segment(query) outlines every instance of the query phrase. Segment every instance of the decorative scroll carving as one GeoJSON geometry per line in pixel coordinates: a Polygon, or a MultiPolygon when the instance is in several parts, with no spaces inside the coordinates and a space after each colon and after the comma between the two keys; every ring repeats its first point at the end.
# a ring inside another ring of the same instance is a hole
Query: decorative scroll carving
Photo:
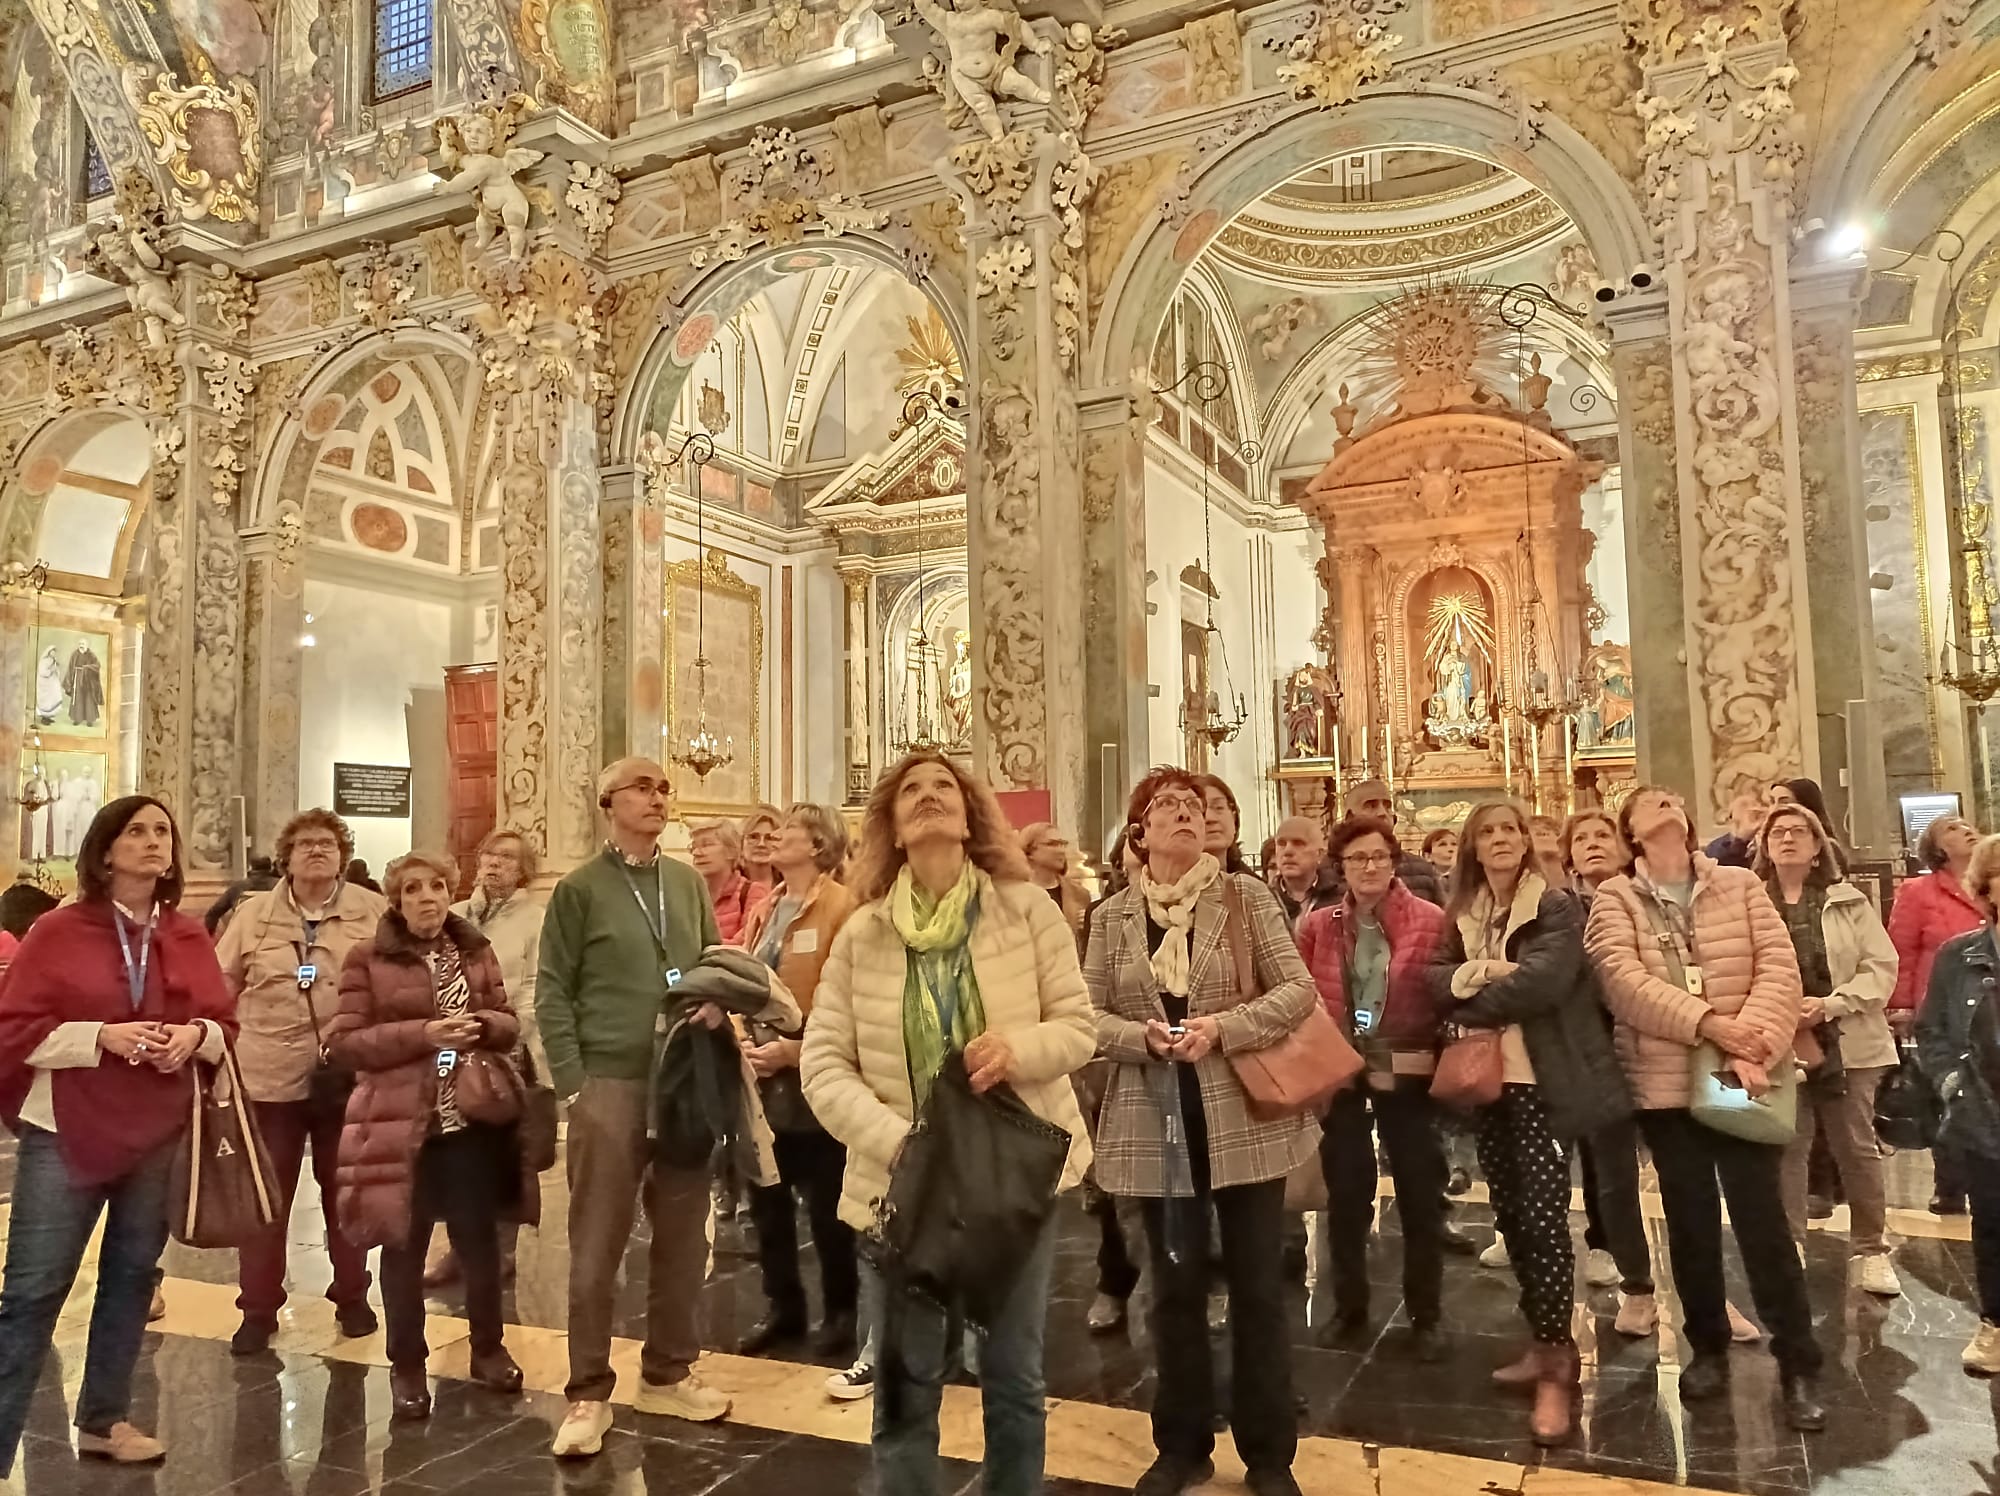
{"type": "Polygon", "coordinates": [[[415,292],[416,266],[407,251],[392,251],[382,241],[370,241],[363,245],[362,258],[347,268],[343,278],[354,311],[374,330],[381,332],[404,317],[415,292]]]}
{"type": "Polygon", "coordinates": [[[1406,8],[1406,0],[1331,0],[1308,13],[1304,25],[1289,42],[1267,39],[1265,47],[1282,53],[1287,60],[1276,69],[1279,80],[1289,85],[1292,97],[1332,108],[1354,102],[1365,86],[1388,78],[1392,67],[1389,55],[1403,45],[1403,37],[1387,28],[1389,18],[1406,8]]]}
{"type": "Polygon", "coordinates": [[[300,272],[307,288],[313,321],[320,326],[331,326],[341,319],[341,277],[335,266],[328,259],[304,263],[300,272]]]}
{"type": "Polygon", "coordinates": [[[547,803],[544,788],[547,766],[546,646],[543,625],[547,604],[548,509],[545,470],[538,445],[531,431],[516,430],[501,475],[502,602],[500,775],[509,822],[527,830],[540,846],[547,846],[547,803]]]}
{"type": "Polygon", "coordinates": [[[559,565],[556,631],[558,662],[559,779],[555,782],[562,802],[557,847],[578,862],[589,856],[594,839],[594,774],[600,765],[599,725],[601,622],[607,585],[599,520],[599,488],[595,434],[586,422],[571,424],[565,462],[556,479],[559,565]]]}
{"type": "Polygon", "coordinates": [[[422,232],[418,237],[425,258],[429,266],[431,295],[443,298],[455,296],[465,289],[466,279],[462,242],[458,230],[450,226],[442,226],[422,232]]]}
{"type": "Polygon", "coordinates": [[[127,67],[125,86],[153,159],[165,169],[176,214],[187,221],[210,217],[236,224],[255,219],[261,158],[262,128],[256,84],[248,77],[215,78],[214,74],[183,86],[164,70],[146,81],[142,65],[127,67]]]}
{"type": "Polygon", "coordinates": [[[1189,22],[1181,29],[1180,44],[1188,55],[1188,73],[1192,97],[1198,104],[1216,104],[1236,96],[1242,89],[1244,74],[1241,19],[1234,10],[1224,10],[1189,22]]]}
{"type": "Polygon", "coordinates": [[[570,210],[580,233],[592,253],[601,253],[613,221],[613,208],[620,196],[621,186],[618,178],[601,166],[594,167],[582,161],[574,161],[571,165],[563,201],[570,210]]]}
{"type": "Polygon", "coordinates": [[[711,231],[711,246],[695,250],[689,259],[696,267],[739,261],[760,245],[779,246],[799,243],[811,227],[831,237],[863,229],[882,229],[888,218],[859,200],[842,193],[823,193],[824,174],[820,161],[787,129],[760,128],[752,137],[747,158],[729,169],[724,187],[732,216],[711,231]]]}
{"type": "Polygon", "coordinates": [[[170,808],[185,816],[187,808],[174,792],[183,760],[183,677],[173,664],[181,658],[187,576],[180,502],[176,496],[161,496],[156,482],[149,516],[152,532],[148,571],[145,650],[157,667],[149,670],[143,700],[140,788],[169,802],[170,808]]]}
{"type": "Polygon", "coordinates": [[[1971,8],[1970,0],[1932,0],[1911,36],[1918,59],[1933,68],[1940,65],[1944,57],[1963,40],[1971,8]]]}

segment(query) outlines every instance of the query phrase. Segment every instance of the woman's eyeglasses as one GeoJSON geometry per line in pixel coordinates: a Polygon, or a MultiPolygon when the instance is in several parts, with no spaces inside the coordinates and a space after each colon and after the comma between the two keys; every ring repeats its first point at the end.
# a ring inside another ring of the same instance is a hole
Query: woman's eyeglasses
{"type": "Polygon", "coordinates": [[[1342,855],[1341,861],[1344,866],[1356,869],[1378,868],[1392,865],[1395,860],[1392,854],[1380,851],[1342,855]]]}

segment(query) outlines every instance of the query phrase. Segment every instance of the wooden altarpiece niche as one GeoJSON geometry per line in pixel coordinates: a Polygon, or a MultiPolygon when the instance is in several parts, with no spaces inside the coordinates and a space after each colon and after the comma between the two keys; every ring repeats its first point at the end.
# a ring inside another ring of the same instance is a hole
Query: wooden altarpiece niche
{"type": "Polygon", "coordinates": [[[1518,716],[1532,659],[1558,697],[1581,670],[1588,647],[1586,570],[1595,538],[1582,522],[1581,496],[1602,469],[1553,431],[1540,409],[1524,413],[1483,392],[1485,403],[1392,417],[1355,436],[1346,436],[1299,501],[1323,530],[1328,588],[1326,627],[1342,689],[1341,758],[1349,777],[1390,771],[1396,787],[1432,804],[1458,790],[1473,794],[1528,788],[1539,766],[1541,783],[1558,793],[1564,760],[1561,722],[1547,729],[1536,753],[1531,730],[1518,716]]]}

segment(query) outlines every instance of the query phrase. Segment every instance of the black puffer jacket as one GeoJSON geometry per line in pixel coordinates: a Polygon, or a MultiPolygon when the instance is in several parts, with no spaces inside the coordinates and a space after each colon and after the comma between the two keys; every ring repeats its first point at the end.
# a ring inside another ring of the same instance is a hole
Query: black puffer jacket
{"type": "Polygon", "coordinates": [[[1950,939],[1939,948],[1916,1028],[1919,1064],[1935,1088],[1942,1108],[1938,1142],[1974,1156],[1982,1168],[2000,1167],[2000,1003],[2000,973],[1991,926],[1950,939]]]}
{"type": "Polygon", "coordinates": [[[1474,997],[1461,1000],[1454,994],[1453,977],[1466,962],[1468,915],[1448,920],[1431,964],[1433,995],[1444,1017],[1470,1027],[1500,1027],[1518,1023],[1554,1133],[1567,1140],[1587,1136],[1632,1115],[1632,1101],[1607,1028],[1596,975],[1582,948],[1580,906],[1569,893],[1550,889],[1532,872],[1518,884],[1503,943],[1504,959],[1515,964],[1516,970],[1485,984],[1474,997]]]}

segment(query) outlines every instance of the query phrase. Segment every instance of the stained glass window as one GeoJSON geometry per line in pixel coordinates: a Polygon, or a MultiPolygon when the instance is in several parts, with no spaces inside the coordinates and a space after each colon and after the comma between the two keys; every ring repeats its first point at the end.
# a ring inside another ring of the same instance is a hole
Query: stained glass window
{"type": "Polygon", "coordinates": [[[86,200],[92,200],[110,194],[113,188],[110,170],[107,161],[92,135],[84,131],[84,193],[86,200]]]}
{"type": "Polygon", "coordinates": [[[432,74],[432,0],[375,0],[374,38],[373,98],[378,101],[430,84],[432,74]]]}

